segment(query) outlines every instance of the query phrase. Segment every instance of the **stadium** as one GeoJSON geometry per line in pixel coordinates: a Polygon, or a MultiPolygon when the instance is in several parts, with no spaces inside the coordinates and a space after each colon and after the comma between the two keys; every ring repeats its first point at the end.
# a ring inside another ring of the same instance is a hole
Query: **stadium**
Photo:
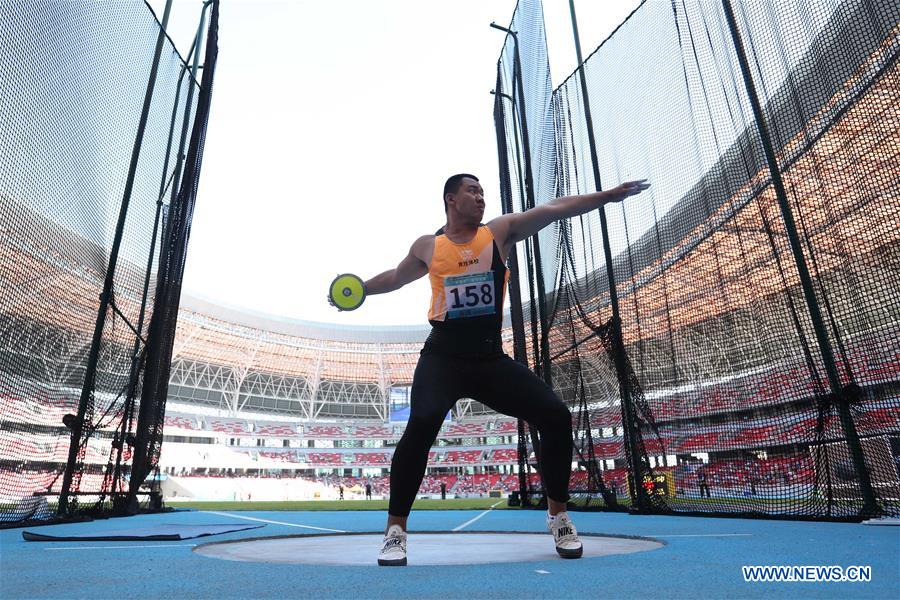
{"type": "Polygon", "coordinates": [[[638,170],[654,178],[651,192],[555,222],[511,247],[506,311],[500,316],[502,353],[526,366],[566,404],[573,426],[567,503],[584,541],[585,559],[559,562],[546,532],[554,506],[542,461],[548,438],[544,424],[499,413],[473,398],[460,398],[447,414],[429,451],[410,530],[410,580],[370,575],[392,489],[392,459],[409,426],[413,380],[432,326],[328,324],[263,312],[182,290],[195,203],[204,201],[200,176],[218,53],[219,0],[207,1],[191,49],[182,55],[166,32],[170,2],[162,19],[143,1],[119,10],[97,5],[70,12],[51,5],[9,12],[19,25],[0,61],[3,94],[0,187],[0,543],[13,550],[10,597],[55,597],[66,583],[35,575],[48,551],[98,549],[136,572],[158,552],[172,572],[109,583],[81,558],[61,563],[62,578],[101,598],[120,588],[149,595],[378,597],[643,596],[647,569],[660,574],[674,596],[796,596],[800,580],[812,597],[872,597],[890,594],[900,512],[900,273],[900,13],[882,0],[809,0],[798,13],[772,3],[643,2],[584,60],[571,4],[579,68],[552,89],[544,8],[539,0],[518,1],[500,48],[493,102],[503,216],[606,189],[638,170]],[[746,565],[842,565],[838,578],[809,575],[773,578],[756,588],[746,565]],[[43,77],[42,38],[53,39],[47,56],[62,56],[83,38],[107,52],[83,55],[43,77]],[[109,56],[137,66],[110,80],[109,56]],[[27,117],[36,97],[46,99],[48,118],[27,117]],[[720,564],[727,575],[712,575],[702,564],[720,564]],[[181,542],[208,535],[223,537],[212,543],[181,542]],[[293,588],[291,567],[308,583],[293,588]],[[82,100],[92,87],[104,101],[82,100]],[[127,113],[128,127],[110,116],[127,113]]]}
{"type": "MultiPolygon", "coordinates": [[[[392,451],[406,424],[393,418],[408,408],[413,371],[428,327],[351,327],[285,320],[219,305],[185,296],[178,318],[158,475],[164,498],[172,500],[271,500],[337,498],[339,485],[358,497],[368,481],[377,497],[386,495],[392,451]]],[[[809,497],[816,470],[808,433],[817,416],[812,412],[785,420],[778,414],[795,401],[783,384],[802,378],[781,372],[782,365],[765,365],[734,376],[730,370],[716,370],[716,359],[728,367],[727,357],[700,356],[693,368],[709,373],[698,391],[667,387],[649,397],[666,455],[658,456],[659,464],[671,463],[673,495],[697,498],[696,470],[703,456],[709,461],[710,488],[722,499],[739,498],[749,506],[770,506],[789,491],[809,497]]],[[[76,410],[78,373],[57,359],[78,352],[69,342],[83,332],[58,328],[29,315],[5,315],[4,350],[32,373],[58,372],[70,380],[55,388],[31,379],[4,379],[5,425],[22,424],[15,436],[4,436],[4,465],[11,465],[23,455],[43,468],[18,471],[10,502],[34,492],[59,493],[65,460],[63,415],[76,410]],[[19,397],[23,387],[33,397],[19,397]]],[[[419,493],[425,496],[439,496],[442,482],[450,496],[503,495],[518,490],[517,421],[493,412],[472,399],[457,403],[428,458],[428,475],[419,493]]],[[[858,380],[873,400],[861,404],[857,422],[861,435],[880,445],[877,451],[891,457],[900,420],[896,382],[900,373],[899,319],[892,315],[889,327],[859,332],[847,342],[858,380]],[[877,347],[884,361],[866,360],[871,347],[877,347]]],[[[594,401],[592,420],[596,456],[608,481],[624,495],[627,485],[615,373],[597,359],[584,382],[594,401]]],[[[94,285],[98,276],[11,236],[4,243],[3,265],[18,267],[3,278],[24,289],[36,272],[51,285],[33,290],[34,300],[58,298],[64,290],[94,285]]],[[[114,429],[107,428],[88,444],[82,487],[99,489],[114,429]]],[[[716,349],[735,344],[715,335],[728,329],[715,319],[699,324],[700,346],[716,349]]],[[[575,398],[570,362],[561,359],[554,367],[554,379],[562,397],[575,398]]],[[[36,314],[69,309],[68,324],[83,320],[87,307],[31,304],[36,314]]],[[[44,222],[39,224],[74,247],[89,244],[44,222]]],[[[824,424],[825,439],[840,440],[839,423],[832,416],[824,424]]],[[[19,205],[16,215],[3,215],[6,222],[24,223],[37,218],[19,205]]],[[[572,487],[577,488],[588,477],[575,456],[572,487]]],[[[745,334],[747,353],[762,352],[752,330],[745,334]]],[[[887,471],[881,484],[895,498],[897,479],[887,471]]],[[[503,330],[508,354],[513,354],[510,327],[503,330]]],[[[30,223],[16,231],[34,231],[39,225],[30,223]]],[[[539,486],[539,476],[530,473],[531,485],[539,486]]],[[[784,362],[799,371],[789,356],[784,362]]]]}
{"type": "MultiPolygon", "coordinates": [[[[338,484],[360,496],[366,480],[371,482],[377,495],[385,494],[392,450],[406,425],[390,417],[408,406],[408,391],[417,356],[428,328],[342,329],[335,326],[280,322],[187,298],[180,316],[166,418],[166,441],[159,465],[173,491],[164,495],[211,500],[236,499],[253,487],[261,500],[306,499],[303,493],[285,491],[270,498],[258,482],[239,482],[240,477],[324,479],[329,489],[317,490],[319,496],[336,498],[338,484]],[[222,492],[190,493],[191,481],[197,486],[205,473],[236,487],[222,492]]],[[[812,453],[787,451],[809,429],[802,416],[783,424],[776,417],[783,400],[779,395],[779,375],[760,369],[718,388],[711,382],[704,386],[700,419],[708,423],[679,438],[679,420],[697,413],[696,405],[685,411],[671,396],[652,399],[665,450],[685,464],[675,481],[688,497],[697,489],[691,461],[697,453],[710,456],[710,485],[720,494],[770,496],[786,486],[812,486],[815,468],[812,453]],[[746,460],[747,453],[764,453],[765,460],[746,460]],[[746,396],[727,397],[738,386],[746,396]]],[[[428,472],[420,494],[439,495],[441,481],[449,494],[467,495],[518,490],[517,429],[515,420],[492,412],[472,399],[458,403],[429,455],[428,472]]],[[[610,481],[624,491],[625,479],[621,435],[613,435],[622,420],[613,418],[592,422],[598,438],[595,450],[610,481]]],[[[883,441],[900,427],[900,409],[873,402],[863,406],[858,420],[862,435],[883,441]]],[[[852,342],[851,356],[864,357],[864,348],[876,344],[889,356],[900,357],[900,331],[867,332],[852,342]]],[[[896,360],[877,371],[861,363],[858,378],[869,390],[897,380],[900,366],[896,360]]],[[[599,374],[586,385],[615,394],[615,388],[599,374]]],[[[834,418],[824,426],[833,439],[841,438],[834,418]]],[[[556,380],[561,382],[567,364],[561,363],[556,380]]],[[[886,485],[897,485],[887,472],[886,485]]]]}
{"type": "MultiPolygon", "coordinates": [[[[336,497],[338,484],[359,496],[368,480],[378,496],[386,494],[386,480],[393,448],[406,425],[396,415],[408,414],[409,388],[419,351],[428,332],[427,328],[367,327],[357,329],[298,322],[293,323],[240,312],[189,299],[180,316],[166,421],[166,434],[193,439],[205,437],[205,445],[183,444],[170,437],[159,463],[170,485],[188,488],[198,472],[216,464],[213,475],[286,478],[299,477],[303,482],[326,479],[329,489],[316,489],[315,497],[336,497]],[[182,480],[177,475],[186,471],[195,476],[182,480]]],[[[442,481],[447,493],[463,495],[502,489],[501,476],[508,477],[515,460],[516,421],[493,414],[471,400],[459,403],[441,433],[434,452],[429,455],[429,475],[420,493],[439,494],[442,481]]],[[[258,499],[305,499],[307,495],[285,492],[278,497],[258,499]]]]}

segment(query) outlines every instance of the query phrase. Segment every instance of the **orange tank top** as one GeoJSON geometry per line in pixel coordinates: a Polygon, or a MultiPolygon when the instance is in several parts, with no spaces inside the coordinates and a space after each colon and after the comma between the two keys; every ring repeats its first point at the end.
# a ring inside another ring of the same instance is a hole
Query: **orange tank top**
{"type": "Polygon", "coordinates": [[[445,330],[459,329],[469,331],[474,328],[490,333],[499,333],[502,322],[502,312],[508,278],[508,272],[489,228],[482,224],[471,241],[463,244],[454,243],[444,234],[436,235],[429,273],[432,292],[428,318],[433,327],[445,330]]]}

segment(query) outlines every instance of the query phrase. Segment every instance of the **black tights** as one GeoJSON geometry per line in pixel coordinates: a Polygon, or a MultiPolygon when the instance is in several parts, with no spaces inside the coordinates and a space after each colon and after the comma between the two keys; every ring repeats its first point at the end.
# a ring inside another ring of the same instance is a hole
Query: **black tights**
{"type": "Polygon", "coordinates": [[[537,427],[541,435],[540,464],[546,490],[551,500],[567,502],[572,456],[572,428],[570,412],[549,386],[526,367],[504,355],[488,358],[462,358],[424,350],[421,355],[415,371],[411,393],[411,410],[408,425],[394,452],[391,469],[389,515],[401,517],[408,516],[426,470],[428,454],[446,415],[459,398],[472,398],[500,413],[523,419],[537,427]]]}

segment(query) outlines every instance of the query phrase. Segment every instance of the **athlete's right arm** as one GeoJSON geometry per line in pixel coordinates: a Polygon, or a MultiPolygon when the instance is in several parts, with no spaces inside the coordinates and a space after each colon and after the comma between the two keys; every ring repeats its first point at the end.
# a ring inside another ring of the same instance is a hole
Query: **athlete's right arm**
{"type": "Polygon", "coordinates": [[[425,249],[434,236],[423,236],[415,241],[406,257],[402,260],[396,268],[384,272],[370,279],[364,283],[366,295],[381,294],[391,292],[424,276],[428,271],[428,267],[424,259],[426,255],[425,249]]]}

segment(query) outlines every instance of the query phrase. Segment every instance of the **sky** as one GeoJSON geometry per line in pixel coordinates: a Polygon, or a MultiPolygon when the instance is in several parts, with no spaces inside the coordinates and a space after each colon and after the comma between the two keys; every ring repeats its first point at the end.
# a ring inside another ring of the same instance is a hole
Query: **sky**
{"type": "MultiPolygon", "coordinates": [[[[489,27],[491,21],[508,26],[516,0],[280,0],[221,0],[219,54],[196,211],[194,217],[183,289],[186,293],[235,307],[308,321],[354,325],[425,325],[430,288],[425,277],[391,294],[372,296],[354,312],[339,312],[326,302],[327,287],[335,276],[349,271],[367,279],[398,264],[418,236],[433,232],[445,222],[441,193],[444,181],[452,173],[467,172],[479,175],[488,201],[484,222],[501,214],[492,90],[504,34],[489,27]]],[[[583,52],[586,57],[638,5],[638,0],[582,0],[575,3],[583,52]]],[[[568,0],[545,0],[544,7],[553,87],[562,82],[576,67],[568,0]]],[[[167,31],[184,55],[196,30],[201,0],[174,0],[167,31]]],[[[166,0],[149,0],[160,19],[166,0]]]]}

